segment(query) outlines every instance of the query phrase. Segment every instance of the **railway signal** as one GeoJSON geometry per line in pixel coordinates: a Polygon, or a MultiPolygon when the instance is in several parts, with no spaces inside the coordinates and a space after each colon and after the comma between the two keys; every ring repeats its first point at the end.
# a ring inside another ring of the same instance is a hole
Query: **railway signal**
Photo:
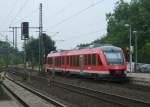
{"type": "Polygon", "coordinates": [[[29,37],[29,22],[22,22],[21,25],[21,38],[22,40],[30,38],[29,37]]]}

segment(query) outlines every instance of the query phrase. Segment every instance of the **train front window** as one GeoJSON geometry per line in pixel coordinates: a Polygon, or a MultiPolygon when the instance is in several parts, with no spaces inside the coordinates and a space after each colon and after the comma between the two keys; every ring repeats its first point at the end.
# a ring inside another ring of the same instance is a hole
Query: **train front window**
{"type": "Polygon", "coordinates": [[[104,53],[106,57],[108,65],[109,64],[123,64],[123,57],[121,52],[119,51],[115,52],[104,52],[104,53]]]}

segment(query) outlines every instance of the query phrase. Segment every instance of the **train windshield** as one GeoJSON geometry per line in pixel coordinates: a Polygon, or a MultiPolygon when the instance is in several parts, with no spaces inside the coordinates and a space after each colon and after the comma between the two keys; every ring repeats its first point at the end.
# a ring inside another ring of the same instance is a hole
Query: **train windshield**
{"type": "Polygon", "coordinates": [[[107,51],[109,52],[104,52],[104,53],[106,57],[108,65],[109,64],[123,64],[123,56],[121,52],[119,51],[115,52],[111,52],[107,51]]]}

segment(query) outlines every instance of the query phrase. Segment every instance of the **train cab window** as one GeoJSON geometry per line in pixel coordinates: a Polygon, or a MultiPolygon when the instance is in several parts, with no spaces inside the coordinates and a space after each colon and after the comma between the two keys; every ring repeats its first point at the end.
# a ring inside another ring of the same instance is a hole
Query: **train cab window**
{"type": "Polygon", "coordinates": [[[92,54],[92,65],[95,66],[96,66],[96,54],[92,54]]]}
{"type": "Polygon", "coordinates": [[[91,54],[88,54],[88,65],[91,65],[91,54]]]}
{"type": "Polygon", "coordinates": [[[102,65],[102,63],[101,59],[99,55],[97,55],[98,57],[98,65],[102,65]]]}
{"type": "Polygon", "coordinates": [[[84,65],[87,65],[87,55],[84,55],[84,65]]]}

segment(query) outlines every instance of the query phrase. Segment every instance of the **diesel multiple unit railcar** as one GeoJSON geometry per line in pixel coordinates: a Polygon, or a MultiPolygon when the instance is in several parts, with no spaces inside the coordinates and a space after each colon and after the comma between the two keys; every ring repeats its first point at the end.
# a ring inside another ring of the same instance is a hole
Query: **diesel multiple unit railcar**
{"type": "Polygon", "coordinates": [[[116,77],[123,76],[127,75],[125,73],[126,67],[127,69],[125,58],[123,52],[123,51],[121,48],[113,46],[99,46],[101,47],[91,48],[79,49],[67,51],[57,52],[48,54],[45,69],[46,67],[46,71],[51,72],[53,71],[58,72],[64,72],[72,74],[86,75],[102,77],[116,77]]]}

